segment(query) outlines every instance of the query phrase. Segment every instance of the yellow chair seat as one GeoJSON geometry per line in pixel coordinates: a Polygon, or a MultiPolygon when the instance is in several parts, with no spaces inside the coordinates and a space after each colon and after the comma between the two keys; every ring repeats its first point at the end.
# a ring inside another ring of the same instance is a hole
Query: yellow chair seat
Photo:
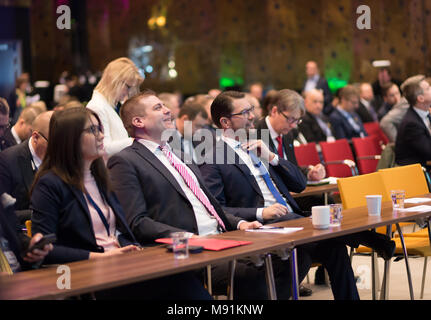
{"type": "MultiPolygon", "coordinates": [[[[404,238],[407,249],[408,255],[431,256],[431,252],[430,243],[428,237],[424,238],[425,237],[406,237],[404,238]]],[[[401,243],[400,238],[394,238],[395,244],[396,242],[396,247],[395,254],[399,254],[399,255],[403,254],[403,251],[401,243]]],[[[359,246],[356,250],[357,253],[371,253],[373,249],[363,246],[359,246]]]]}
{"type": "MultiPolygon", "coordinates": [[[[428,238],[428,231],[425,227],[425,229],[423,229],[419,231],[411,233],[408,233],[404,234],[404,237],[422,237],[420,238],[424,237],[428,238]]],[[[399,237],[398,235],[395,236],[399,237]]]]}

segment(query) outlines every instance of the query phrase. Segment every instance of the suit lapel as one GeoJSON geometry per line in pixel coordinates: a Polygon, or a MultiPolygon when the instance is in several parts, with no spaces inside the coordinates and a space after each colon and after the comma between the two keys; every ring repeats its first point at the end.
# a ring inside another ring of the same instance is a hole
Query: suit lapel
{"type": "Polygon", "coordinates": [[[170,172],[151,151],[139,142],[135,141],[132,146],[132,147],[137,154],[145,160],[158,171],[162,176],[168,180],[171,184],[184,198],[188,200],[188,199],[180,186],[176,180],[170,172]]]}
{"type": "Polygon", "coordinates": [[[21,147],[21,151],[18,157],[18,166],[20,167],[22,175],[24,182],[24,186],[27,192],[29,192],[29,191],[34,179],[34,172],[32,166],[32,156],[28,145],[29,141],[28,139],[27,141],[23,143],[21,147]]]}
{"type": "Polygon", "coordinates": [[[412,108],[412,112],[415,116],[415,118],[417,121],[423,128],[425,130],[428,137],[431,137],[430,131],[426,126],[419,114],[412,108]]]}

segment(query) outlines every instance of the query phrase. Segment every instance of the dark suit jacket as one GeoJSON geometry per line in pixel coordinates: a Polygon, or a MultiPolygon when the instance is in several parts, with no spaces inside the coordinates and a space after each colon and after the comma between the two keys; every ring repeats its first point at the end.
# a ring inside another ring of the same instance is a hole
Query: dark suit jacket
{"type": "MultiPolygon", "coordinates": [[[[349,140],[354,137],[360,137],[360,133],[356,132],[352,127],[347,120],[338,109],[335,109],[329,117],[332,127],[333,132],[336,139],[342,139],[344,138],[349,140]]],[[[356,118],[361,130],[364,134],[364,136],[368,136],[363,126],[362,122],[357,114],[353,114],[356,118]]]]}
{"type": "MultiPolygon", "coordinates": [[[[156,238],[169,237],[171,232],[186,231],[198,234],[198,228],[192,205],[175,179],[166,167],[157,158],[152,152],[138,141],[134,141],[134,143],[109,159],[108,164],[114,189],[125,211],[127,222],[140,243],[153,243],[156,238]]],[[[188,165],[196,176],[202,189],[226,226],[227,230],[235,230],[240,219],[224,213],[221,207],[205,186],[198,167],[193,164],[188,165]]]]}
{"type": "Polygon", "coordinates": [[[405,165],[417,163],[421,163],[424,167],[425,165],[429,171],[431,166],[426,166],[426,162],[431,160],[431,136],[423,121],[413,108],[410,106],[400,125],[397,136],[395,147],[395,162],[400,165],[405,165]]]}
{"type": "Polygon", "coordinates": [[[17,143],[11,132],[11,130],[9,127],[4,133],[3,137],[0,138],[0,151],[6,150],[8,148],[13,146],[17,144],[17,143]]]}
{"type": "MultiPolygon", "coordinates": [[[[363,123],[370,122],[378,121],[379,119],[374,120],[372,116],[366,107],[360,101],[359,106],[356,110],[356,112],[359,116],[361,120],[363,123]]],[[[371,105],[371,108],[374,108],[375,111],[374,105],[371,105]]],[[[376,114],[377,116],[377,111],[376,112],[375,110],[376,114]]]]}
{"type": "MultiPolygon", "coordinates": [[[[307,111],[302,118],[302,123],[298,126],[299,130],[304,136],[307,142],[313,142],[318,143],[322,141],[326,141],[327,137],[324,131],[322,130],[314,116],[307,111]]],[[[331,125],[328,119],[323,115],[323,119],[326,123],[331,130],[331,125]]]]}
{"type": "MultiPolygon", "coordinates": [[[[206,184],[212,193],[227,212],[251,221],[256,219],[256,208],[260,208],[264,207],[264,199],[259,187],[254,177],[251,173],[246,164],[242,163],[234,150],[223,141],[218,141],[214,150],[208,158],[210,161],[199,167],[203,176],[206,184]],[[223,160],[219,157],[223,154],[223,160]]],[[[291,195],[289,191],[300,192],[304,190],[306,186],[306,179],[297,166],[287,160],[279,159],[279,164],[276,166],[269,165],[268,171],[272,179],[281,193],[290,204],[295,213],[302,214],[301,210],[291,195]]]]}
{"type": "MultiPolygon", "coordinates": [[[[331,103],[332,103],[332,94],[330,90],[327,82],[325,78],[321,76],[320,75],[316,85],[316,89],[319,89],[323,91],[324,97],[324,106],[323,113],[327,115],[329,115],[333,110],[334,109],[331,103]]],[[[307,80],[307,78],[304,83],[303,88],[304,90],[307,80]]]]}
{"type": "Polygon", "coordinates": [[[17,200],[15,204],[15,209],[20,210],[29,209],[29,193],[34,177],[34,173],[32,165],[32,156],[28,145],[30,140],[26,140],[20,144],[12,147],[0,153],[0,183],[2,183],[5,191],[17,200]]]}
{"type": "MultiPolygon", "coordinates": [[[[90,213],[83,193],[79,190],[72,186],[68,185],[52,172],[49,172],[41,177],[35,186],[31,198],[31,208],[33,209],[32,220],[32,229],[33,233],[39,232],[43,234],[48,234],[52,233],[56,234],[57,238],[54,248],[46,258],[46,263],[64,263],[88,259],[90,252],[104,252],[103,247],[97,245],[91,219],[90,213]]],[[[123,234],[119,239],[121,246],[133,243],[137,243],[125,220],[123,211],[114,193],[108,193],[101,188],[99,188],[115,214],[116,219],[117,229],[123,234]]]]}

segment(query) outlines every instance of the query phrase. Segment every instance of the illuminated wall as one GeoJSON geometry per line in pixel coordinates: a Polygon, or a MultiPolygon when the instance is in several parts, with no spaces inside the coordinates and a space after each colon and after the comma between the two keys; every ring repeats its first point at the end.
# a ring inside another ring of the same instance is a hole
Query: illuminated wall
{"type": "MultiPolygon", "coordinates": [[[[381,0],[377,1],[341,0],[266,0],[87,0],[88,60],[93,70],[101,70],[111,60],[120,56],[128,56],[136,48],[151,46],[151,51],[136,54],[137,59],[142,59],[142,70],[150,65],[153,71],[146,74],[146,85],[156,90],[180,90],[187,93],[201,92],[220,85],[234,84],[245,85],[253,81],[262,81],[267,87],[300,89],[303,83],[305,62],[310,59],[317,60],[325,76],[335,81],[375,81],[376,74],[371,65],[372,59],[390,59],[393,63],[394,77],[401,79],[416,73],[431,73],[431,0],[381,0]],[[363,3],[371,7],[372,30],[358,30],[356,26],[356,8],[363,3]],[[176,63],[173,69],[168,66],[169,61],[176,63]]],[[[33,63],[35,76],[48,75],[48,71],[58,73],[65,67],[74,65],[69,53],[68,34],[64,31],[52,30],[55,23],[55,0],[32,1],[32,23],[33,63]]]]}

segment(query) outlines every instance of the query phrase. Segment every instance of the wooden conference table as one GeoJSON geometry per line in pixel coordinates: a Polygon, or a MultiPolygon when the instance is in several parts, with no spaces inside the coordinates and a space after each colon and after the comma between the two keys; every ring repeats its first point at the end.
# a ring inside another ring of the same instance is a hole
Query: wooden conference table
{"type": "MultiPolygon", "coordinates": [[[[261,233],[241,231],[234,231],[210,237],[225,239],[253,241],[251,244],[220,251],[205,251],[199,254],[191,254],[189,259],[175,261],[172,253],[167,253],[165,248],[161,247],[147,248],[141,251],[92,261],[82,261],[67,264],[71,271],[71,289],[57,289],[57,281],[61,274],[57,274],[57,268],[53,267],[19,273],[11,276],[0,276],[0,299],[61,299],[67,297],[101,290],[191,270],[204,267],[210,264],[229,261],[255,255],[263,255],[276,250],[285,249],[291,254],[293,283],[294,287],[294,299],[298,299],[298,282],[296,270],[296,247],[302,244],[336,237],[378,227],[431,216],[431,211],[423,213],[415,212],[393,212],[390,201],[382,204],[382,213],[379,217],[368,216],[366,207],[344,210],[341,226],[322,230],[314,229],[309,218],[298,219],[274,224],[274,226],[293,227],[304,227],[299,231],[288,234],[261,233]]],[[[427,197],[431,199],[431,193],[422,197],[427,197]]]]}
{"type": "Polygon", "coordinates": [[[292,197],[295,198],[303,197],[308,196],[319,195],[323,194],[324,196],[324,202],[326,206],[328,203],[328,194],[332,192],[337,192],[338,190],[338,185],[336,184],[324,184],[326,185],[312,186],[307,186],[301,193],[297,193],[291,192],[292,197]]]}

